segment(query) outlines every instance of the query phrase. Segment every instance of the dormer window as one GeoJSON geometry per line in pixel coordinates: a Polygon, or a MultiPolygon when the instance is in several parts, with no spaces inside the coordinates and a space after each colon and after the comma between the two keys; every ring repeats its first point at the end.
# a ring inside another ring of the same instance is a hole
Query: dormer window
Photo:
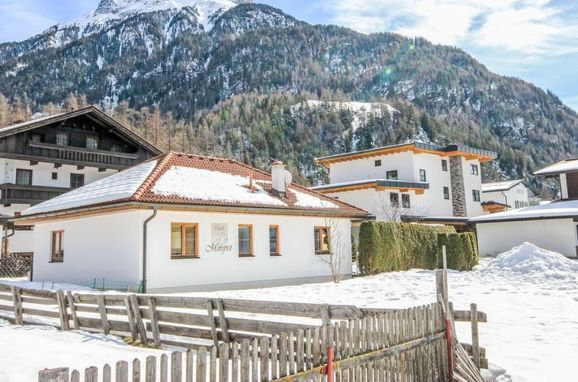
{"type": "Polygon", "coordinates": [[[96,136],[92,135],[87,135],[86,138],[86,148],[88,149],[97,150],[98,148],[98,140],[96,136]]]}
{"type": "Polygon", "coordinates": [[[56,145],[61,146],[68,146],[68,133],[60,131],[56,133],[56,145]]]}

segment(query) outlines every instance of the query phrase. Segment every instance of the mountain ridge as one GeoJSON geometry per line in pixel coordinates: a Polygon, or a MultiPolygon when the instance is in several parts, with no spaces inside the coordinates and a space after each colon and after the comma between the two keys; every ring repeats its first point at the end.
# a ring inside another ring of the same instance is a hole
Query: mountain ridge
{"type": "MultiPolygon", "coordinates": [[[[322,101],[401,102],[406,105],[407,123],[413,126],[412,114],[423,121],[422,129],[434,143],[451,140],[499,152],[500,158],[494,169],[505,176],[528,177],[535,168],[568,156],[577,156],[578,115],[554,95],[520,79],[495,74],[462,50],[390,33],[362,34],[343,27],[306,24],[275,8],[260,4],[240,4],[219,13],[208,30],[200,26],[195,12],[166,10],[135,14],[98,32],[61,46],[44,48],[27,40],[19,44],[0,44],[0,92],[11,98],[29,99],[34,109],[49,103],[61,103],[71,92],[84,96],[112,112],[125,100],[132,109],[155,107],[179,120],[195,121],[198,115],[216,109],[230,107],[226,101],[234,97],[258,93],[265,95],[287,92],[294,95],[305,91],[322,101]]],[[[367,133],[362,139],[352,141],[366,146],[395,143],[412,136],[395,136],[384,119],[379,132],[377,125],[360,131],[367,133]]],[[[273,129],[289,129],[292,122],[280,122],[273,129]]],[[[346,134],[351,121],[335,125],[346,134]]],[[[329,110],[327,115],[338,116],[346,112],[329,110]]],[[[38,36],[38,41],[48,41],[49,35],[38,36]]],[[[251,150],[250,160],[261,154],[251,150]]],[[[306,145],[301,150],[316,151],[306,145]]],[[[346,150],[350,143],[335,150],[346,150]]],[[[410,127],[414,134],[420,129],[410,127]]],[[[258,103],[252,95],[247,98],[258,103]]]]}

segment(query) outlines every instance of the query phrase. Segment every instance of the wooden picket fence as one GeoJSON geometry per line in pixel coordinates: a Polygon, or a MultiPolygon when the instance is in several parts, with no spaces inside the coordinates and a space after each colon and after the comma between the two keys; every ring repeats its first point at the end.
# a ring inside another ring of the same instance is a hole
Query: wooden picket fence
{"type": "Polygon", "coordinates": [[[319,381],[327,378],[327,348],[332,347],[334,354],[331,373],[334,381],[447,381],[447,359],[444,327],[439,303],[414,308],[342,321],[326,325],[235,342],[191,349],[183,353],[174,352],[169,356],[164,354],[159,357],[149,356],[143,366],[138,358],[131,362],[120,361],[113,367],[106,365],[101,369],[91,367],[81,372],[64,368],[39,372],[39,382],[67,381],[108,382],[114,380],[119,382],[136,381],[194,381],[198,382],[213,381],[231,382],[246,381],[319,381]]]}

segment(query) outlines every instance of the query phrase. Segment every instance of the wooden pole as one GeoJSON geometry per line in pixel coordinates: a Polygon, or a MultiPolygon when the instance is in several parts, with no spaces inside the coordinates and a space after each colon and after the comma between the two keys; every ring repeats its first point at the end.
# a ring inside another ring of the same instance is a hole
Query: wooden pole
{"type": "Polygon", "coordinates": [[[38,382],[70,382],[70,373],[69,368],[56,368],[58,369],[41,370],[38,375],[38,382]]]}
{"type": "Polygon", "coordinates": [[[480,357],[479,340],[478,321],[477,304],[473,303],[470,305],[471,317],[471,321],[472,343],[472,354],[474,363],[479,370],[480,368],[480,357]]]}
{"type": "Polygon", "coordinates": [[[21,292],[20,288],[15,286],[11,286],[12,298],[13,307],[15,318],[15,324],[18,325],[22,325],[23,323],[23,314],[22,301],[21,292]]]}

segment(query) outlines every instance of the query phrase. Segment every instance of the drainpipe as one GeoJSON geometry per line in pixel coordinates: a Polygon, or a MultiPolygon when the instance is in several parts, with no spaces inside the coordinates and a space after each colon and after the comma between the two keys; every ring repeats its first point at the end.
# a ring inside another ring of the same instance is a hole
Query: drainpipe
{"type": "Polygon", "coordinates": [[[150,221],[156,217],[157,213],[157,208],[153,206],[153,212],[143,223],[143,241],[142,264],[142,293],[146,293],[147,283],[147,230],[147,226],[150,221]]]}

